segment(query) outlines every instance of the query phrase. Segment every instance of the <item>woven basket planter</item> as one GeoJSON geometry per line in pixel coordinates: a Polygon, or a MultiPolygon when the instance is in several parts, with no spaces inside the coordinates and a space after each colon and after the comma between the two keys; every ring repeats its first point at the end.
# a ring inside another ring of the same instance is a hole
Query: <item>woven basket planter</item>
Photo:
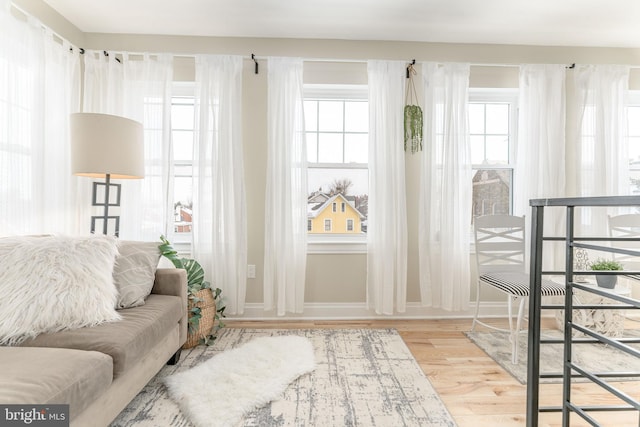
{"type": "MultiPolygon", "coordinates": [[[[190,314],[193,307],[199,307],[201,310],[201,317],[197,329],[192,330],[191,325],[189,328],[187,339],[182,348],[187,349],[197,346],[200,342],[200,340],[210,335],[213,330],[216,310],[216,306],[212,291],[211,289],[202,289],[194,294],[194,296],[202,301],[194,304],[191,298],[188,301],[188,310],[190,314]]],[[[191,319],[191,314],[189,316],[191,319]]]]}

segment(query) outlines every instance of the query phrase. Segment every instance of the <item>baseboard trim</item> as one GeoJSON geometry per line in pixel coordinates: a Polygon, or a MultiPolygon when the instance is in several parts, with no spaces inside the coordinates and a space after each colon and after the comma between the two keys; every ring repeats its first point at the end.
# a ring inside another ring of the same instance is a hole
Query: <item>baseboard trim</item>
{"type": "MultiPolygon", "coordinates": [[[[419,303],[408,303],[404,313],[396,313],[392,315],[378,315],[372,310],[367,309],[366,303],[305,303],[303,313],[298,314],[288,313],[283,316],[277,316],[275,311],[264,311],[262,303],[246,303],[243,315],[227,315],[226,320],[339,320],[362,319],[435,319],[458,318],[473,318],[475,307],[475,302],[470,302],[468,310],[458,311],[449,311],[438,308],[424,307],[419,303]]],[[[480,306],[481,317],[492,317],[497,318],[506,317],[507,310],[506,303],[498,302],[483,302],[480,306]]]]}

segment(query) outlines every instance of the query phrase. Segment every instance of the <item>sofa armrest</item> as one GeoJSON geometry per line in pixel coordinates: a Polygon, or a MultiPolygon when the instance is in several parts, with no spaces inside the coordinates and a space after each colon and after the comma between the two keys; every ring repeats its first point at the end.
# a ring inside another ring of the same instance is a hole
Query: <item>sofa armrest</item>
{"type": "Polygon", "coordinates": [[[179,323],[179,338],[181,347],[186,342],[187,336],[187,329],[188,319],[187,306],[188,302],[187,295],[187,277],[185,269],[169,268],[157,268],[154,283],[151,293],[154,294],[177,296],[182,299],[184,309],[182,318],[179,323]]]}
{"type": "Polygon", "coordinates": [[[157,268],[154,283],[151,293],[154,294],[169,295],[178,296],[184,299],[186,305],[187,297],[187,278],[185,269],[169,268],[157,268]]]}

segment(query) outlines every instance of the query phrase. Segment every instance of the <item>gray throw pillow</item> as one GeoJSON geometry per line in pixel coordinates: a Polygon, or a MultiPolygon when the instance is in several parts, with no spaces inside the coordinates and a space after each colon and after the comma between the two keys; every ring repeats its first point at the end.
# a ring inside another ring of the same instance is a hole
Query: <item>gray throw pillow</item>
{"type": "Polygon", "coordinates": [[[120,241],[118,245],[119,254],[116,258],[113,273],[113,277],[114,283],[119,293],[116,309],[120,309],[133,307],[144,305],[146,297],[150,294],[154,283],[156,271],[161,254],[157,242],[120,241]]]}

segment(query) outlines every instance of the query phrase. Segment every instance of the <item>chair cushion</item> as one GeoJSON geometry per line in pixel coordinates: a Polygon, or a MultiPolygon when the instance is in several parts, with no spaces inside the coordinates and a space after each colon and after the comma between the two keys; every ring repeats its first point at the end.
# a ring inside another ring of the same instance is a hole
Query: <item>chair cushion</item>
{"type": "MultiPolygon", "coordinates": [[[[479,278],[479,280],[508,294],[525,297],[530,295],[530,280],[528,274],[516,272],[492,272],[483,274],[479,278]]],[[[541,296],[563,296],[565,293],[565,286],[548,279],[542,279],[541,292],[541,296]]]]}
{"type": "Polygon", "coordinates": [[[54,348],[0,347],[0,400],[4,404],[69,404],[70,417],[74,417],[81,412],[108,389],[112,381],[112,358],[99,352],[54,348]]]}
{"type": "Polygon", "coordinates": [[[106,323],[90,328],[83,328],[51,334],[40,335],[34,339],[25,341],[21,345],[27,347],[51,347],[98,351],[113,357],[113,375],[115,379],[141,358],[167,334],[174,329],[183,315],[184,309],[181,297],[151,294],[142,306],[119,310],[122,320],[116,322],[106,323]]]}

